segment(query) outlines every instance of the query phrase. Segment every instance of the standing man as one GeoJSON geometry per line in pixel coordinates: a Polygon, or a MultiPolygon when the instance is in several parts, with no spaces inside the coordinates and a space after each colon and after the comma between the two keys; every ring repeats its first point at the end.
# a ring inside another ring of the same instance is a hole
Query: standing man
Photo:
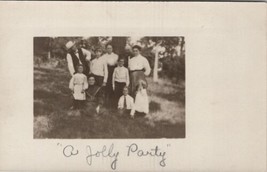
{"type": "Polygon", "coordinates": [[[67,58],[68,68],[71,75],[72,77],[77,71],[77,67],[78,65],[82,65],[84,69],[83,73],[87,76],[89,75],[89,62],[91,58],[91,52],[83,48],[77,48],[76,43],[72,42],[74,41],[69,41],[68,43],[67,41],[66,47],[68,52],[66,58],[67,58]]]}

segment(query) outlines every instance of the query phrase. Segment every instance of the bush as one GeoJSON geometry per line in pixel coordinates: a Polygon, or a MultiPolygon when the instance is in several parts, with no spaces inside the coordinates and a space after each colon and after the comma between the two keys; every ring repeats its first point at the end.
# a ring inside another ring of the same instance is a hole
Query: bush
{"type": "Polygon", "coordinates": [[[161,61],[163,66],[162,67],[162,71],[161,75],[164,77],[167,77],[175,81],[178,81],[185,80],[185,60],[184,56],[179,57],[177,56],[173,57],[170,56],[166,57],[159,60],[161,61]]]}

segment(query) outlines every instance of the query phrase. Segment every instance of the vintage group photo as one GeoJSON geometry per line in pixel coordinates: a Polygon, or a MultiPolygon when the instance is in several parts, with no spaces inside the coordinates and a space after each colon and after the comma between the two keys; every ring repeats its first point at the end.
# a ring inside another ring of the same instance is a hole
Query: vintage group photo
{"type": "Polygon", "coordinates": [[[90,139],[99,138],[103,139],[116,138],[186,138],[185,119],[185,45],[186,39],[182,36],[165,37],[159,36],[130,36],[126,37],[100,36],[78,36],[76,37],[33,37],[34,81],[34,109],[33,134],[35,139],[42,139],[46,138],[57,139],[90,139]]]}

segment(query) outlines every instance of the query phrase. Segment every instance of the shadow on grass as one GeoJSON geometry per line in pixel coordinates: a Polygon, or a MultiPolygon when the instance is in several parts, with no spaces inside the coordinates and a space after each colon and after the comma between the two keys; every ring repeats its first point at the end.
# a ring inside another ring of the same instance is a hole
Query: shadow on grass
{"type": "MultiPolygon", "coordinates": [[[[98,117],[94,117],[89,115],[73,116],[67,116],[72,103],[72,98],[68,87],[68,83],[70,78],[67,71],[60,69],[34,68],[34,111],[35,125],[34,129],[35,133],[34,138],[80,139],[101,138],[107,139],[112,138],[118,139],[125,138],[185,138],[185,124],[172,124],[165,121],[161,121],[150,124],[148,119],[143,117],[132,119],[128,116],[119,116],[116,110],[109,110],[109,112],[104,115],[98,117]],[[43,125],[43,129],[39,127],[43,125]]],[[[153,93],[155,95],[171,101],[185,101],[182,96],[177,99],[177,96],[183,92],[172,95],[173,94],[166,94],[159,92],[161,93],[153,93]]],[[[162,111],[161,102],[150,101],[150,113],[162,111]]]]}
{"type": "Polygon", "coordinates": [[[65,96],[65,95],[47,91],[45,90],[34,90],[34,116],[45,115],[49,115],[50,113],[57,112],[63,110],[69,109],[71,107],[72,101],[71,96],[65,96]]]}
{"type": "Polygon", "coordinates": [[[179,89],[179,90],[173,93],[168,93],[158,92],[154,94],[159,97],[160,97],[169,101],[178,102],[184,105],[185,103],[185,96],[184,89],[179,89]]]}
{"type": "Polygon", "coordinates": [[[154,101],[151,101],[149,104],[149,112],[151,113],[156,112],[161,110],[161,108],[160,104],[154,101]]]}
{"type": "Polygon", "coordinates": [[[165,123],[157,122],[155,126],[151,126],[146,123],[147,119],[142,117],[131,119],[125,116],[123,117],[119,116],[115,113],[110,113],[106,115],[98,117],[86,116],[80,116],[72,117],[61,114],[62,115],[56,115],[56,118],[53,119],[53,128],[46,136],[49,138],[75,139],[90,139],[98,138],[107,139],[138,138],[185,138],[185,129],[184,125],[178,124],[173,125],[165,123]]]}

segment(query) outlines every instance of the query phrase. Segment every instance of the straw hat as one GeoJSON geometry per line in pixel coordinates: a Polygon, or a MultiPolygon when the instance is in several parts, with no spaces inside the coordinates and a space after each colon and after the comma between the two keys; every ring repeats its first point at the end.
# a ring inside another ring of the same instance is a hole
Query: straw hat
{"type": "Polygon", "coordinates": [[[65,46],[66,46],[67,50],[68,50],[76,44],[72,41],[68,41],[65,46]]]}

